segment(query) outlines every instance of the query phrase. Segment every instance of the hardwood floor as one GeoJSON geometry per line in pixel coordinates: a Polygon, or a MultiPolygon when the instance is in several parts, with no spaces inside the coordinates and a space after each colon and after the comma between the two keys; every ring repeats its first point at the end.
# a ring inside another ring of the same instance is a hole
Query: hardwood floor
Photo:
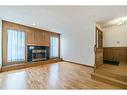
{"type": "Polygon", "coordinates": [[[127,62],[120,62],[119,65],[116,65],[104,64],[97,69],[96,71],[101,72],[99,71],[104,71],[115,74],[122,76],[126,76],[127,78],[127,62]]]}
{"type": "Polygon", "coordinates": [[[93,68],[80,65],[74,64],[67,62],[57,62],[57,63],[41,65],[41,66],[32,67],[19,70],[17,70],[6,72],[0,73],[0,89],[119,89],[119,87],[114,86],[104,83],[96,81],[91,79],[91,73],[93,72],[93,68]]]}
{"type": "Polygon", "coordinates": [[[104,64],[102,64],[99,68],[98,67],[92,75],[92,78],[96,80],[111,84],[111,85],[115,85],[121,87],[123,89],[127,89],[127,63],[125,62],[120,62],[119,65],[104,64]]]}

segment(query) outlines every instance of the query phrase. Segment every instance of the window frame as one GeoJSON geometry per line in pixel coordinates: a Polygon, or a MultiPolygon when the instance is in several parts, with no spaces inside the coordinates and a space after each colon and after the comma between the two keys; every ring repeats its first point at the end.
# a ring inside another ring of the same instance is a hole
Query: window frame
{"type": "Polygon", "coordinates": [[[27,47],[26,40],[27,39],[26,32],[26,27],[18,25],[19,24],[12,23],[2,20],[2,55],[3,53],[2,57],[3,63],[2,61],[2,66],[10,65],[14,64],[18,64],[22,63],[23,64],[27,64],[27,50],[26,45],[27,47]],[[17,61],[13,62],[7,62],[7,49],[8,47],[7,46],[8,42],[7,44],[8,38],[7,40],[8,35],[7,30],[9,29],[19,31],[21,31],[25,33],[25,61],[21,62],[20,61],[16,62],[17,61]]]}

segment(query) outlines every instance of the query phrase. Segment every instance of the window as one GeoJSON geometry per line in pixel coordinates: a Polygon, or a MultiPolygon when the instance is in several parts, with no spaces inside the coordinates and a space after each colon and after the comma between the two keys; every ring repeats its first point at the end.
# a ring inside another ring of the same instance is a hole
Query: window
{"type": "Polygon", "coordinates": [[[7,62],[20,62],[25,61],[25,32],[15,30],[9,29],[8,28],[7,34],[8,32],[8,36],[6,37],[8,37],[7,50],[8,54],[7,55],[7,62]]]}
{"type": "Polygon", "coordinates": [[[58,38],[59,37],[51,36],[50,41],[50,58],[54,58],[58,57],[58,38]]]}
{"type": "Polygon", "coordinates": [[[0,19],[0,68],[2,64],[2,21],[0,19]]]}

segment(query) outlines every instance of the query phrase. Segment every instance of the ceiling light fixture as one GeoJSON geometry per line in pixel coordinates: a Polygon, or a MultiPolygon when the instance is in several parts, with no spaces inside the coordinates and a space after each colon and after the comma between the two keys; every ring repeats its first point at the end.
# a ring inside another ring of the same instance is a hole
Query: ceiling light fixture
{"type": "Polygon", "coordinates": [[[126,22],[127,24],[127,16],[121,16],[121,17],[108,21],[101,24],[102,27],[108,27],[117,25],[120,26],[125,24],[126,22]]]}
{"type": "Polygon", "coordinates": [[[121,25],[127,22],[127,16],[123,17],[121,17],[117,19],[118,21],[118,25],[121,25]]]}

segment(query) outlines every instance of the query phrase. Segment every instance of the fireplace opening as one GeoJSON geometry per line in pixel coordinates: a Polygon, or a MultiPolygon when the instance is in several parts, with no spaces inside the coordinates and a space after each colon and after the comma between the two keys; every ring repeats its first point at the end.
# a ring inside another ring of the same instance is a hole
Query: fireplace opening
{"type": "Polygon", "coordinates": [[[30,62],[43,61],[45,61],[49,59],[49,47],[47,46],[28,46],[28,60],[27,58],[28,62],[30,62]]]}

